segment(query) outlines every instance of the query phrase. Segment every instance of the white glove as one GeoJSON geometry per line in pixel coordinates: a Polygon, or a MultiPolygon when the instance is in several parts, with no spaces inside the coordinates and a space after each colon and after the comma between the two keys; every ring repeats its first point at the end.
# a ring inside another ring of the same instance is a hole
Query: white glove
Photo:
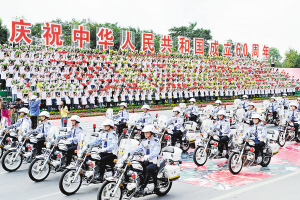
{"type": "Polygon", "coordinates": [[[146,155],[143,157],[143,161],[148,161],[149,159],[149,155],[146,155]]]}
{"type": "Polygon", "coordinates": [[[107,150],[107,148],[102,148],[101,150],[100,148],[100,153],[105,153],[107,150]]]}

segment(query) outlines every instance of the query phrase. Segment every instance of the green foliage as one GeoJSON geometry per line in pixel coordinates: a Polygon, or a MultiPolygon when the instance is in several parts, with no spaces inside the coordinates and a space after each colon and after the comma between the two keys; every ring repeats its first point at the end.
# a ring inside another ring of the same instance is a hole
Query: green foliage
{"type": "Polygon", "coordinates": [[[7,44],[8,30],[6,26],[2,24],[4,23],[3,22],[1,18],[0,19],[0,44],[7,44]]]}
{"type": "Polygon", "coordinates": [[[288,68],[300,68],[300,55],[297,51],[293,49],[289,49],[285,54],[286,57],[283,63],[283,67],[288,68]]]}
{"type": "Polygon", "coordinates": [[[278,49],[274,47],[270,47],[272,48],[269,48],[269,54],[270,54],[268,58],[268,61],[271,65],[272,61],[274,61],[275,67],[282,67],[282,63],[281,65],[280,61],[282,58],[282,56],[280,54],[278,49]]]}

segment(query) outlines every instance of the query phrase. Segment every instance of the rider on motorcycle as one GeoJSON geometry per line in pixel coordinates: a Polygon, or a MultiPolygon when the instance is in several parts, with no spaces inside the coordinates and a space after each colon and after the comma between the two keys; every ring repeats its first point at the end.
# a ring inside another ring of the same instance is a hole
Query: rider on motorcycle
{"type": "Polygon", "coordinates": [[[259,164],[262,160],[263,146],[264,148],[265,143],[265,139],[267,135],[267,131],[266,127],[262,124],[259,122],[261,121],[260,116],[261,118],[260,114],[253,114],[252,117],[254,123],[248,130],[247,135],[254,139],[255,143],[255,163],[259,164]],[[260,152],[260,156],[259,154],[260,152]]]}
{"type": "Polygon", "coordinates": [[[159,154],[161,146],[158,139],[154,136],[155,129],[153,125],[146,125],[142,131],[144,132],[145,136],[146,139],[141,142],[138,148],[131,152],[132,155],[135,152],[139,152],[143,151],[144,155],[143,159],[142,157],[143,163],[143,170],[144,178],[141,182],[141,187],[139,193],[142,194],[144,193],[144,189],[147,185],[149,181],[151,175],[153,176],[155,171],[157,168],[157,158],[159,154]]]}
{"type": "Polygon", "coordinates": [[[197,119],[198,109],[197,105],[195,105],[196,100],[193,98],[192,98],[189,100],[191,103],[188,107],[186,111],[186,112],[189,111],[190,111],[190,121],[192,121],[196,122],[197,119]]]}
{"type": "Polygon", "coordinates": [[[249,108],[245,115],[245,120],[246,122],[248,118],[250,121],[250,123],[248,124],[253,125],[252,115],[257,113],[257,112],[254,108],[255,106],[253,102],[250,102],[249,104],[249,108]]]}
{"type": "Polygon", "coordinates": [[[120,118],[120,120],[121,118],[120,123],[118,127],[118,134],[122,133],[122,130],[126,128],[126,121],[130,120],[129,119],[129,113],[126,109],[127,106],[126,103],[121,103],[120,106],[120,110],[118,114],[116,116],[116,120],[120,118]]]}
{"type": "Polygon", "coordinates": [[[138,121],[138,123],[141,122],[145,124],[143,125],[149,125],[153,124],[153,121],[152,116],[149,112],[150,107],[148,106],[150,105],[143,105],[142,107],[143,113],[138,121]]]}
{"type": "Polygon", "coordinates": [[[59,136],[58,138],[71,138],[72,140],[71,146],[68,149],[68,151],[66,155],[66,165],[69,165],[71,161],[72,155],[76,156],[75,151],[77,149],[78,137],[80,134],[84,132],[83,128],[79,126],[80,121],[80,117],[77,115],[72,115],[70,119],[72,124],[72,128],[71,131],[64,135],[59,136]]]}
{"type": "Polygon", "coordinates": [[[98,152],[100,154],[101,158],[101,159],[99,163],[99,172],[100,176],[99,179],[102,180],[105,172],[105,169],[106,165],[114,166],[114,159],[116,159],[116,150],[118,142],[118,136],[113,129],[114,125],[113,121],[109,119],[108,119],[103,122],[104,130],[95,141],[92,142],[88,145],[93,146],[101,146],[101,147],[98,152]]]}
{"type": "Polygon", "coordinates": [[[230,132],[230,123],[225,117],[226,112],[224,110],[220,110],[217,115],[218,115],[218,119],[214,125],[213,128],[213,130],[217,130],[219,133],[220,140],[218,148],[219,152],[219,156],[222,156],[223,148],[224,150],[224,144],[225,146],[226,151],[224,154],[227,159],[228,157],[228,143],[229,139],[228,135],[230,132]]]}
{"type": "Polygon", "coordinates": [[[225,109],[221,104],[223,103],[219,100],[218,100],[214,103],[216,104],[216,108],[215,106],[214,109],[213,113],[216,114],[221,110],[225,110],[225,109]]]}
{"type": "Polygon", "coordinates": [[[271,102],[270,100],[269,107],[271,107],[272,108],[273,120],[277,119],[277,115],[278,103],[277,104],[276,99],[273,95],[273,97],[271,97],[271,102]]]}
{"type": "Polygon", "coordinates": [[[45,111],[42,111],[39,116],[40,116],[41,122],[42,124],[38,126],[36,130],[39,133],[37,134],[41,133],[44,135],[40,138],[38,138],[36,149],[37,149],[37,153],[38,155],[41,154],[42,146],[43,146],[45,141],[45,137],[47,137],[48,132],[52,126],[50,122],[47,120],[51,117],[50,116],[49,112],[45,111]]]}
{"type": "Polygon", "coordinates": [[[248,99],[247,101],[248,97],[247,95],[243,95],[243,102],[242,100],[240,105],[245,111],[246,112],[247,112],[249,104],[249,103],[248,99]]]}
{"type": "Polygon", "coordinates": [[[26,115],[30,112],[29,111],[28,109],[24,107],[25,108],[21,108],[19,111],[20,115],[20,119],[17,121],[15,125],[17,126],[15,127],[19,127],[21,126],[23,122],[27,122],[28,125],[27,130],[27,131],[31,129],[31,123],[32,125],[31,119],[26,115]]]}
{"type": "Polygon", "coordinates": [[[173,110],[174,116],[170,119],[168,121],[167,125],[173,124],[174,126],[172,141],[172,146],[175,146],[175,143],[177,139],[179,139],[181,143],[182,139],[182,136],[183,132],[179,129],[182,127],[184,119],[183,121],[183,119],[180,115],[180,108],[178,107],[174,107],[173,110]]]}
{"type": "Polygon", "coordinates": [[[287,116],[291,121],[294,125],[295,130],[295,134],[297,137],[299,127],[299,123],[298,123],[300,120],[299,112],[297,110],[298,105],[295,103],[290,103],[291,109],[291,110],[287,115],[287,116]]]}
{"type": "Polygon", "coordinates": [[[285,110],[288,109],[289,103],[290,103],[288,99],[287,98],[287,94],[283,94],[283,98],[282,102],[281,102],[284,107],[285,110]]]}

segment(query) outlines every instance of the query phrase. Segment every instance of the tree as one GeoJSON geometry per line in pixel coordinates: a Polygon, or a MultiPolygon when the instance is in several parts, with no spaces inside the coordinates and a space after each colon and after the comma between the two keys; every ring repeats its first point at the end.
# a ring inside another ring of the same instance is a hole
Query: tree
{"type": "Polygon", "coordinates": [[[280,54],[278,49],[274,47],[270,47],[272,48],[269,48],[269,53],[270,55],[268,57],[268,62],[271,64],[273,61],[274,60],[275,67],[282,67],[282,65],[280,61],[282,58],[282,56],[280,54]]]}
{"type": "Polygon", "coordinates": [[[300,62],[299,58],[300,56],[297,51],[293,49],[289,49],[285,54],[286,57],[283,63],[283,67],[290,68],[299,68],[300,66],[300,62]]]}
{"type": "Polygon", "coordinates": [[[1,18],[0,19],[0,44],[4,44],[5,42],[7,45],[8,37],[8,30],[6,26],[2,24],[4,23],[3,22],[1,18]]]}
{"type": "Polygon", "coordinates": [[[191,46],[193,46],[193,38],[204,38],[205,54],[207,54],[209,47],[208,40],[210,40],[212,39],[211,32],[210,30],[204,29],[203,28],[199,29],[195,29],[197,22],[193,22],[195,23],[190,23],[190,25],[189,26],[173,27],[168,30],[169,31],[169,35],[172,37],[173,43],[173,50],[177,51],[178,47],[178,36],[183,36],[189,38],[191,41],[191,46]]]}

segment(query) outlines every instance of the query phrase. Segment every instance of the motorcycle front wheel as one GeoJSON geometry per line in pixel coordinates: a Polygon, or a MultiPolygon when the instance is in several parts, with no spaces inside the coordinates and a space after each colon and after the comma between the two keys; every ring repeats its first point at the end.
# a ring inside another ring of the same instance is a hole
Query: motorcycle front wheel
{"type": "Polygon", "coordinates": [[[12,172],[18,170],[22,163],[22,154],[17,154],[17,152],[15,151],[7,151],[3,156],[2,161],[2,165],[3,169],[9,172],[12,172]],[[15,159],[14,161],[12,160],[15,159]]]}
{"type": "Polygon", "coordinates": [[[243,161],[241,159],[240,162],[238,162],[240,155],[237,153],[235,152],[231,154],[229,158],[228,163],[229,170],[233,175],[234,173],[234,175],[239,173],[242,169],[243,165],[243,161]]]}
{"type": "Polygon", "coordinates": [[[78,174],[76,180],[74,180],[76,174],[76,170],[72,169],[66,169],[61,176],[59,182],[59,187],[61,192],[66,195],[72,195],[76,193],[80,188],[82,183],[82,176],[78,174]]]}
{"type": "Polygon", "coordinates": [[[187,152],[189,150],[190,146],[190,142],[188,138],[186,137],[185,136],[182,140],[182,144],[180,145],[183,152],[187,152]]]}
{"type": "Polygon", "coordinates": [[[41,169],[44,165],[45,160],[43,159],[37,159],[33,160],[29,167],[28,172],[28,176],[29,174],[30,179],[36,182],[40,182],[44,180],[49,176],[50,172],[50,163],[47,163],[44,168],[45,169],[41,169]]]}
{"type": "Polygon", "coordinates": [[[123,191],[122,187],[118,187],[116,186],[116,182],[112,181],[105,181],[99,189],[97,195],[97,200],[111,200],[115,199],[116,200],[120,200],[122,199],[122,195],[123,191]],[[117,188],[117,190],[114,196],[115,197],[112,197],[112,193],[113,193],[115,188],[117,188]]]}
{"type": "Polygon", "coordinates": [[[202,146],[198,146],[194,151],[193,155],[193,159],[194,163],[198,166],[202,166],[206,163],[207,159],[207,152],[206,152],[204,147],[202,146]]]}
{"type": "Polygon", "coordinates": [[[3,147],[1,145],[0,150],[0,160],[3,154],[3,147]]]}
{"type": "Polygon", "coordinates": [[[282,131],[280,131],[278,136],[277,143],[281,146],[279,147],[283,147],[284,146],[286,142],[286,138],[284,132],[282,131]]]}

